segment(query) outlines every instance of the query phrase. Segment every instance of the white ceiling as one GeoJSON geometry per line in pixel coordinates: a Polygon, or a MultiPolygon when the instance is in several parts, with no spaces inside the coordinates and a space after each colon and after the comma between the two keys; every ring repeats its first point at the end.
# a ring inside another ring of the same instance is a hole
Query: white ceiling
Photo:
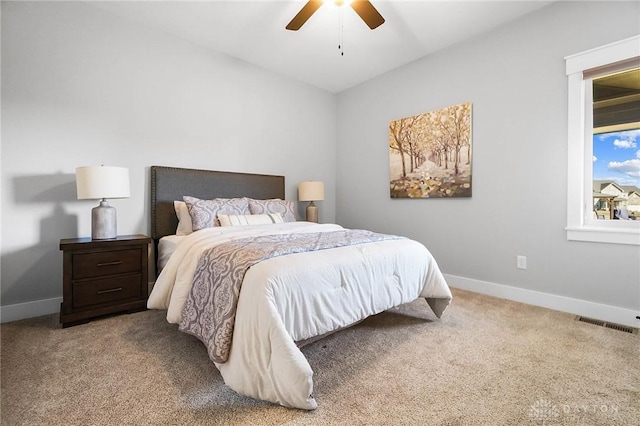
{"type": "Polygon", "coordinates": [[[383,25],[371,31],[349,6],[338,7],[330,0],[325,2],[298,32],[285,30],[285,26],[305,4],[306,0],[277,1],[273,0],[198,1],[178,0],[174,1],[89,1],[88,3],[149,27],[170,33],[195,43],[335,93],[339,92],[431,53],[473,37],[552,3],[552,1],[479,1],[429,1],[371,0],[373,4],[386,20],[383,25]],[[342,18],[343,57],[338,50],[340,14],[342,18]]]}

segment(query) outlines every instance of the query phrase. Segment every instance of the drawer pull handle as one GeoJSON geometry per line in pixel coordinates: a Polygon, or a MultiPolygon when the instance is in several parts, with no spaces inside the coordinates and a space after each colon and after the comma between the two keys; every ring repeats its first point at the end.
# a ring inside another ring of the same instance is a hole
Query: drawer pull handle
{"type": "Polygon", "coordinates": [[[105,290],[97,291],[97,294],[103,294],[115,292],[122,291],[122,287],[118,288],[116,288],[105,290]]]}
{"type": "Polygon", "coordinates": [[[98,267],[109,266],[113,266],[117,265],[122,264],[122,261],[114,261],[112,262],[98,263],[97,265],[98,267]]]}

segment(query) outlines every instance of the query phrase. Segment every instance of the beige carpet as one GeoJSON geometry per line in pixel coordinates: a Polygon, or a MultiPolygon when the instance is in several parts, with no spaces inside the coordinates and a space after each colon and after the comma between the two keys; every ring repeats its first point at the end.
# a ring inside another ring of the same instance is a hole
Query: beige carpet
{"type": "Polygon", "coordinates": [[[225,386],[213,364],[209,361],[203,345],[166,322],[162,312],[152,311],[116,316],[61,330],[54,315],[1,325],[1,419],[3,425],[195,425],[199,424],[250,425],[513,425],[541,424],[602,425],[640,425],[640,336],[576,321],[571,315],[456,290],[453,303],[441,321],[436,319],[422,300],[379,315],[302,349],[315,372],[315,396],[320,407],[312,412],[288,409],[238,395],[225,386]]]}

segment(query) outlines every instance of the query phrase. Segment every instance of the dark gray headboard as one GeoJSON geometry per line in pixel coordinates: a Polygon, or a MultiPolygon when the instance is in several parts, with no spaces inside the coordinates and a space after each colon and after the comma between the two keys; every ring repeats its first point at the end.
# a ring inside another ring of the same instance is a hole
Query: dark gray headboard
{"type": "Polygon", "coordinates": [[[257,199],[285,198],[285,176],[239,173],[202,170],[160,166],[151,166],[151,231],[152,237],[156,243],[163,236],[175,234],[177,223],[177,219],[173,204],[174,200],[182,200],[183,196],[187,195],[203,199],[247,197],[257,199]]]}

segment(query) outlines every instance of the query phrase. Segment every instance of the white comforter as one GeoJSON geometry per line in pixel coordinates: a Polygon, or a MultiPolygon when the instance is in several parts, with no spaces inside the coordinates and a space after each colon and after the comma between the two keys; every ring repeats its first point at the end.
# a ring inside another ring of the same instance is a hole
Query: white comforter
{"type": "MultiPolygon", "coordinates": [[[[271,258],[253,266],[246,273],[239,298],[230,356],[225,364],[216,363],[226,384],[239,393],[291,407],[314,409],[318,406],[313,396],[312,369],[295,342],[333,331],[398,305],[424,297],[439,318],[451,301],[451,293],[434,259],[423,245],[410,239],[396,239],[271,258]]],[[[200,255],[207,249],[230,240],[268,234],[335,231],[341,229],[340,225],[291,222],[285,224],[208,228],[186,236],[178,245],[159,276],[148,301],[149,309],[167,309],[167,320],[172,323],[179,322],[200,255]]]]}

